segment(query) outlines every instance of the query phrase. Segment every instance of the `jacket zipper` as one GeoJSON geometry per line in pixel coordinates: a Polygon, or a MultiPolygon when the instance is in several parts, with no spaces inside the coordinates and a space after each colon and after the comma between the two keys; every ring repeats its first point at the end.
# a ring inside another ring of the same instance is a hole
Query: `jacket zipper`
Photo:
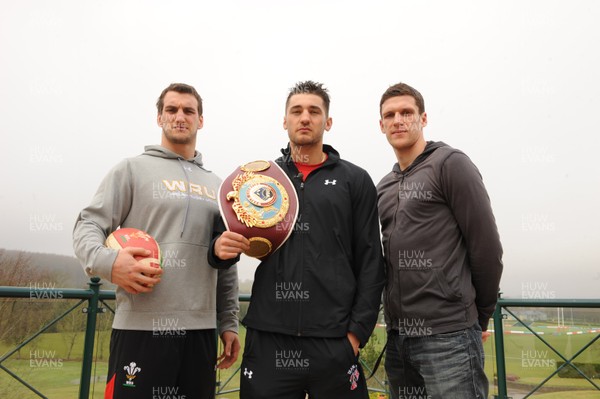
{"type": "MultiPolygon", "coordinates": [[[[401,288],[399,283],[400,281],[400,273],[399,266],[397,263],[393,268],[396,279],[397,284],[393,284],[398,288],[398,294],[396,299],[398,304],[398,308],[399,314],[398,313],[399,320],[392,320],[392,322],[398,322],[398,326],[391,326],[394,327],[400,328],[400,318],[402,318],[403,314],[401,299],[401,288]]],[[[396,208],[394,212],[393,223],[393,227],[392,232],[396,231],[397,218],[397,214],[400,206],[400,193],[402,189],[402,185],[404,181],[405,176],[402,172],[400,181],[398,185],[398,192],[395,197],[396,199],[396,208]]],[[[391,248],[391,241],[392,234],[390,234],[390,239],[388,242],[388,253],[392,256],[390,252],[391,248]]]]}
{"type": "MultiPolygon", "coordinates": [[[[304,210],[304,191],[305,183],[312,174],[314,179],[314,174],[324,167],[322,166],[312,171],[308,176],[304,177],[300,174],[300,188],[299,192],[300,198],[300,209],[304,210]]],[[[305,239],[304,234],[301,234],[301,277],[301,283],[304,283],[305,259],[305,239]]],[[[302,327],[302,301],[299,301],[298,308],[299,306],[298,317],[298,323],[297,336],[303,336],[302,327]]]]}
{"type": "MultiPolygon", "coordinates": [[[[305,266],[304,265],[304,245],[305,247],[304,238],[304,234],[301,234],[301,274],[300,278],[303,283],[304,270],[305,266]]],[[[302,336],[302,301],[299,301],[298,323],[298,327],[297,336],[302,336]]],[[[300,186],[300,196],[301,208],[304,212],[304,182],[301,177],[300,186]]]]}
{"type": "MultiPolygon", "coordinates": [[[[321,169],[323,168],[323,164],[322,166],[312,171],[308,176],[304,177],[299,170],[295,177],[300,179],[299,192],[300,200],[300,208],[304,213],[304,192],[305,180],[308,180],[309,176],[313,175],[321,169]]],[[[301,274],[300,279],[302,284],[304,282],[305,260],[305,253],[304,249],[305,245],[305,238],[303,234],[301,234],[301,255],[300,253],[301,259],[301,274]]],[[[302,336],[302,301],[299,301],[298,321],[297,336],[302,336]]],[[[299,216],[303,214],[300,212],[299,216]]]]}

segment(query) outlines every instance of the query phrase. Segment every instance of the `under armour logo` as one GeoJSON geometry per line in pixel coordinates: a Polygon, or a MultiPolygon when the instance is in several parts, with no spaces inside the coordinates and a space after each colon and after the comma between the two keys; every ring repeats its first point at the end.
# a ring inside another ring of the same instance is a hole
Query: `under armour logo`
{"type": "Polygon", "coordinates": [[[184,166],[184,169],[190,172],[194,171],[193,170],[190,166],[184,166]]]}
{"type": "Polygon", "coordinates": [[[333,180],[331,181],[327,179],[324,181],[324,185],[330,185],[328,184],[335,185],[336,185],[336,180],[333,180]]]}
{"type": "Polygon", "coordinates": [[[253,378],[252,377],[253,371],[248,371],[247,368],[244,368],[244,373],[243,371],[244,376],[245,376],[249,379],[253,378]]]}

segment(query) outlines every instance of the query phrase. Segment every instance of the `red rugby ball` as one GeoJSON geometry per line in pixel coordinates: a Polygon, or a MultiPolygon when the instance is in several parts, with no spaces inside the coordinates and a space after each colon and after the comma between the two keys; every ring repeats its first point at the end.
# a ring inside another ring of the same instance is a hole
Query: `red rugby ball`
{"type": "Polygon", "coordinates": [[[106,241],[106,247],[114,249],[119,249],[131,247],[137,247],[146,249],[151,251],[151,253],[148,257],[136,256],[135,258],[144,264],[161,269],[161,255],[160,248],[156,240],[149,234],[141,230],[134,228],[122,228],[115,231],[109,235],[106,241]]]}

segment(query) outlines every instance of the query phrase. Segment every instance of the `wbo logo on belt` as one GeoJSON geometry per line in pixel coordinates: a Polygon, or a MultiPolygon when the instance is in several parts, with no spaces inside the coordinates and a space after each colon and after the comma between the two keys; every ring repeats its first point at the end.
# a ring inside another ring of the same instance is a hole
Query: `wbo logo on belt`
{"type": "Polygon", "coordinates": [[[276,251],[289,237],[294,228],[298,213],[298,198],[294,187],[288,176],[275,162],[259,160],[243,164],[224,180],[219,189],[219,208],[228,230],[244,235],[250,242],[250,248],[245,254],[249,256],[261,259],[276,251]]]}

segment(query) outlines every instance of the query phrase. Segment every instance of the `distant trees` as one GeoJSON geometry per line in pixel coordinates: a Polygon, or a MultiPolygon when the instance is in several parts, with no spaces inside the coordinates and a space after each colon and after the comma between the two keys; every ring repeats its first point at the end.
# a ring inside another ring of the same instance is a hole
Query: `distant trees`
{"type": "MultiPolygon", "coordinates": [[[[21,342],[41,327],[42,314],[46,311],[33,302],[21,299],[5,298],[0,298],[0,313],[2,316],[0,319],[0,340],[15,345],[21,342]]],[[[16,256],[6,256],[4,249],[0,251],[0,285],[13,286],[30,287],[38,281],[45,279],[40,271],[33,268],[27,255],[20,253],[16,256]]],[[[20,350],[18,356],[20,359],[20,350]]]]}
{"type": "MultiPolygon", "coordinates": [[[[16,346],[31,336],[45,325],[75,304],[77,300],[62,300],[62,293],[59,288],[72,288],[71,278],[63,271],[34,264],[31,254],[15,251],[7,251],[0,248],[0,286],[12,286],[29,288],[29,298],[0,298],[0,341],[12,346],[16,346]],[[43,289],[58,289],[53,294],[43,289]]],[[[68,360],[72,358],[75,345],[81,342],[82,333],[85,329],[86,316],[78,307],[48,329],[47,332],[61,333],[58,339],[59,344],[52,344],[57,348],[42,348],[45,349],[59,349],[60,356],[68,360]]],[[[109,330],[112,319],[110,312],[106,314],[99,314],[97,326],[99,331],[109,330]]],[[[26,347],[28,351],[37,348],[39,342],[35,339],[26,347]]],[[[21,351],[17,351],[16,357],[21,360],[21,351]]],[[[76,268],[73,273],[81,273],[81,268],[76,268]]],[[[75,351],[75,357],[80,357],[81,353],[75,351]]],[[[98,355],[104,357],[103,349],[98,355]]],[[[40,262],[39,253],[35,261],[40,262]]],[[[104,342],[99,343],[104,347],[104,342]]]]}

